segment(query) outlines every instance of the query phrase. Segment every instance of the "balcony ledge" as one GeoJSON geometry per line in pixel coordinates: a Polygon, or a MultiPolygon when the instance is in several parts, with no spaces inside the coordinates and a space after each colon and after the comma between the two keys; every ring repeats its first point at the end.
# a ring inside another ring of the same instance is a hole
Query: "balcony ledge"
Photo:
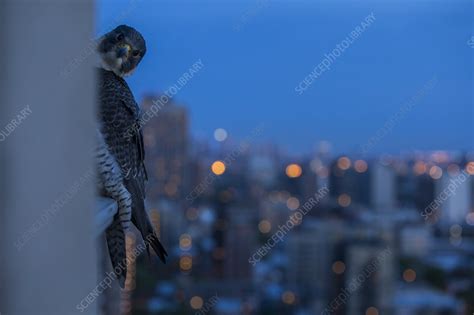
{"type": "Polygon", "coordinates": [[[117,213],[118,209],[117,203],[113,199],[104,197],[97,197],[96,200],[96,205],[95,220],[96,230],[97,236],[100,236],[112,222],[115,214],[117,213]]]}

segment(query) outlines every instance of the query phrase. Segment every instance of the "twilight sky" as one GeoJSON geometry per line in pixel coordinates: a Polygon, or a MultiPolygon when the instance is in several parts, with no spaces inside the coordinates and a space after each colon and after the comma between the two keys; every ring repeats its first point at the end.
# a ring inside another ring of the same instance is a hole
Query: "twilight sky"
{"type": "Polygon", "coordinates": [[[418,0],[355,1],[329,0],[300,1],[254,0],[233,1],[187,0],[99,0],[97,33],[101,34],[120,24],[128,24],[141,31],[147,41],[148,53],[133,76],[128,79],[138,101],[146,93],[166,90],[197,60],[201,59],[205,67],[176,95],[176,100],[188,108],[191,116],[191,130],[194,136],[212,138],[213,131],[220,127],[225,128],[233,138],[244,138],[261,122],[265,122],[265,129],[261,137],[263,141],[276,143],[294,154],[312,151],[320,140],[329,140],[336,152],[353,153],[370,139],[401,106],[422,89],[423,85],[436,75],[438,82],[394,127],[392,131],[374,146],[371,153],[396,153],[407,150],[474,149],[474,97],[473,91],[474,49],[467,44],[474,34],[473,2],[469,0],[438,1],[418,0]],[[303,95],[295,93],[295,87],[372,11],[376,19],[332,64],[330,69],[317,78],[303,95]]]}

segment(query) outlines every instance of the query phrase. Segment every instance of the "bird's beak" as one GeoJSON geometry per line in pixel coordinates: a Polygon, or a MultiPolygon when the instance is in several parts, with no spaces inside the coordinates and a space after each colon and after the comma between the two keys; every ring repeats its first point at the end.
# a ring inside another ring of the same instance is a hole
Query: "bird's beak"
{"type": "Polygon", "coordinates": [[[129,53],[131,50],[131,46],[127,44],[122,44],[124,45],[119,46],[116,52],[118,58],[121,58],[125,56],[128,57],[129,53]]]}

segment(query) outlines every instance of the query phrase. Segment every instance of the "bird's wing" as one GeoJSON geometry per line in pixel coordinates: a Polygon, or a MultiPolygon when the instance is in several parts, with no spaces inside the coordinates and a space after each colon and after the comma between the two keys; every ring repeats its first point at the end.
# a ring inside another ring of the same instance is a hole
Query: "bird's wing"
{"type": "Polygon", "coordinates": [[[105,140],[112,154],[115,158],[120,166],[124,179],[128,180],[134,177],[140,183],[141,193],[145,194],[146,173],[144,163],[143,139],[138,127],[139,109],[128,86],[125,81],[111,72],[106,71],[102,71],[103,78],[100,91],[100,102],[101,100],[99,115],[102,122],[102,133],[104,134],[105,140]]]}

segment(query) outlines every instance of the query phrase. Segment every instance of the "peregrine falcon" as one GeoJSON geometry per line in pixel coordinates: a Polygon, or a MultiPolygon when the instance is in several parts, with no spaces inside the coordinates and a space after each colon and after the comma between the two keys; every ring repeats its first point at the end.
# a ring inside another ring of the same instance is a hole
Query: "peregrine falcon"
{"type": "MultiPolygon", "coordinates": [[[[145,187],[147,180],[147,174],[144,163],[144,153],[143,137],[140,124],[140,109],[127,83],[123,78],[133,72],[143,57],[146,51],[145,41],[141,34],[133,28],[122,24],[99,39],[98,50],[101,61],[101,69],[99,69],[99,109],[98,114],[102,134],[108,149],[120,168],[124,186],[131,197],[131,220],[140,232],[145,243],[148,254],[150,245],[162,261],[166,262],[167,253],[156,235],[145,209],[145,187]]],[[[115,224],[116,228],[114,235],[122,237],[118,231],[122,224],[115,224]]],[[[114,227],[115,221],[110,228],[114,227]]]]}

